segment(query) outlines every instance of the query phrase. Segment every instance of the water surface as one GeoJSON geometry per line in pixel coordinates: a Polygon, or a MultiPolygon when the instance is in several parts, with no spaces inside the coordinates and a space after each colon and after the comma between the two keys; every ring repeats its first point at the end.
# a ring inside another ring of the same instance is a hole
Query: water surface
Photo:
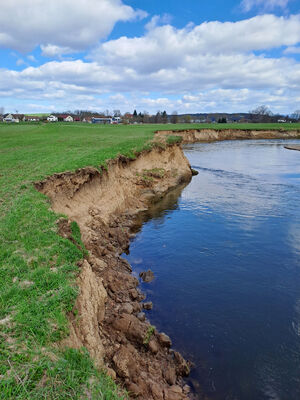
{"type": "MultiPolygon", "coordinates": [[[[147,314],[152,323],[172,337],[174,347],[196,364],[189,379],[196,392],[218,400],[256,400],[265,399],[300,400],[300,152],[285,150],[281,140],[260,141],[231,141],[208,144],[193,144],[185,147],[185,153],[191,164],[199,173],[187,187],[177,189],[151,210],[150,217],[132,243],[127,257],[137,275],[140,271],[150,268],[155,273],[156,279],[150,284],[142,284],[142,289],[154,304],[154,309],[147,314]]],[[[300,143],[295,140],[283,143],[300,143]]]]}

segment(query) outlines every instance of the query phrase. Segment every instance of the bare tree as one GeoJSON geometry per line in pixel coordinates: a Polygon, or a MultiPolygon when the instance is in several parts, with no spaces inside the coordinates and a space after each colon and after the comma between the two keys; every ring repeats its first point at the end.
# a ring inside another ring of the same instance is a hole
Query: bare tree
{"type": "Polygon", "coordinates": [[[171,116],[171,123],[176,124],[178,123],[178,115],[177,111],[174,111],[171,116]]]}
{"type": "Polygon", "coordinates": [[[249,112],[252,114],[264,116],[269,116],[273,115],[272,111],[265,105],[260,105],[262,106],[259,106],[255,109],[249,112]]]}
{"type": "Polygon", "coordinates": [[[295,119],[296,120],[300,120],[300,110],[296,110],[291,116],[291,118],[295,119]]]}

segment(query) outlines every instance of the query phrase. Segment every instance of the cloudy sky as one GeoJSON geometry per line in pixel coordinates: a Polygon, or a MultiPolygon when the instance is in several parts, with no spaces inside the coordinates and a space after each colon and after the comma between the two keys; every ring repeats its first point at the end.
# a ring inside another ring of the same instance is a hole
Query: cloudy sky
{"type": "Polygon", "coordinates": [[[46,112],[78,109],[105,110],[119,109],[124,112],[133,110],[155,112],[159,110],[185,112],[246,112],[260,104],[267,104],[273,112],[290,113],[300,108],[300,0],[82,0],[11,0],[1,3],[0,24],[0,106],[4,106],[6,112],[46,112]]]}

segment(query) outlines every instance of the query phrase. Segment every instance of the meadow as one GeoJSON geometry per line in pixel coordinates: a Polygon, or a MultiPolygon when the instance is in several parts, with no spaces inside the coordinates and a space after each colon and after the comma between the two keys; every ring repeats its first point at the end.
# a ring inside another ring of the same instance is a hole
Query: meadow
{"type": "MultiPolygon", "coordinates": [[[[34,188],[34,183],[52,174],[88,166],[98,167],[119,154],[134,156],[134,152],[142,150],[153,137],[156,130],[202,128],[225,129],[300,129],[300,124],[276,124],[152,125],[130,125],[118,126],[58,123],[52,124],[33,123],[7,124],[1,123],[0,128],[0,399],[80,399],[84,398],[113,400],[126,397],[109,377],[95,368],[91,359],[85,350],[62,349],[55,344],[68,335],[68,321],[67,316],[70,311],[76,314],[74,303],[77,295],[76,278],[78,271],[77,262],[84,257],[83,251],[70,241],[58,236],[56,222],[59,216],[52,212],[48,199],[34,188]]],[[[73,236],[75,241],[80,242],[80,233],[74,224],[73,236]]]]}

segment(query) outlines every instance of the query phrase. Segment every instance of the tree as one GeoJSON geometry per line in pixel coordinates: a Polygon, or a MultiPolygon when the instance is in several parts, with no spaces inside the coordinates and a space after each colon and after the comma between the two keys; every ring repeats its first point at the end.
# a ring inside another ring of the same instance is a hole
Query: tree
{"type": "Polygon", "coordinates": [[[165,125],[166,124],[168,119],[167,112],[165,111],[163,111],[162,116],[162,121],[165,125]]]}
{"type": "Polygon", "coordinates": [[[114,117],[121,117],[121,113],[120,110],[113,110],[113,113],[114,117]]]}
{"type": "Polygon", "coordinates": [[[133,116],[134,117],[136,118],[137,116],[137,111],[135,110],[134,109],[133,116]]]}
{"type": "Polygon", "coordinates": [[[160,111],[158,111],[155,116],[155,123],[161,123],[162,121],[162,115],[160,111]]]}
{"type": "Polygon", "coordinates": [[[4,112],[5,110],[3,106],[1,106],[0,109],[0,115],[4,115],[4,112]]]}
{"type": "Polygon", "coordinates": [[[184,118],[184,122],[187,123],[191,123],[191,116],[189,115],[185,115],[184,118]]]}
{"type": "Polygon", "coordinates": [[[296,120],[300,120],[300,110],[296,110],[291,116],[291,118],[295,119],[296,120]]]}
{"type": "Polygon", "coordinates": [[[143,117],[142,122],[145,123],[149,123],[150,121],[150,117],[148,112],[146,111],[143,112],[143,117]]]}
{"type": "Polygon", "coordinates": [[[260,105],[262,106],[259,106],[255,109],[249,112],[252,114],[263,116],[269,116],[273,115],[272,111],[265,105],[260,105]]]}
{"type": "Polygon", "coordinates": [[[171,123],[173,124],[177,124],[178,122],[178,115],[177,111],[174,111],[171,116],[171,123]]]}

